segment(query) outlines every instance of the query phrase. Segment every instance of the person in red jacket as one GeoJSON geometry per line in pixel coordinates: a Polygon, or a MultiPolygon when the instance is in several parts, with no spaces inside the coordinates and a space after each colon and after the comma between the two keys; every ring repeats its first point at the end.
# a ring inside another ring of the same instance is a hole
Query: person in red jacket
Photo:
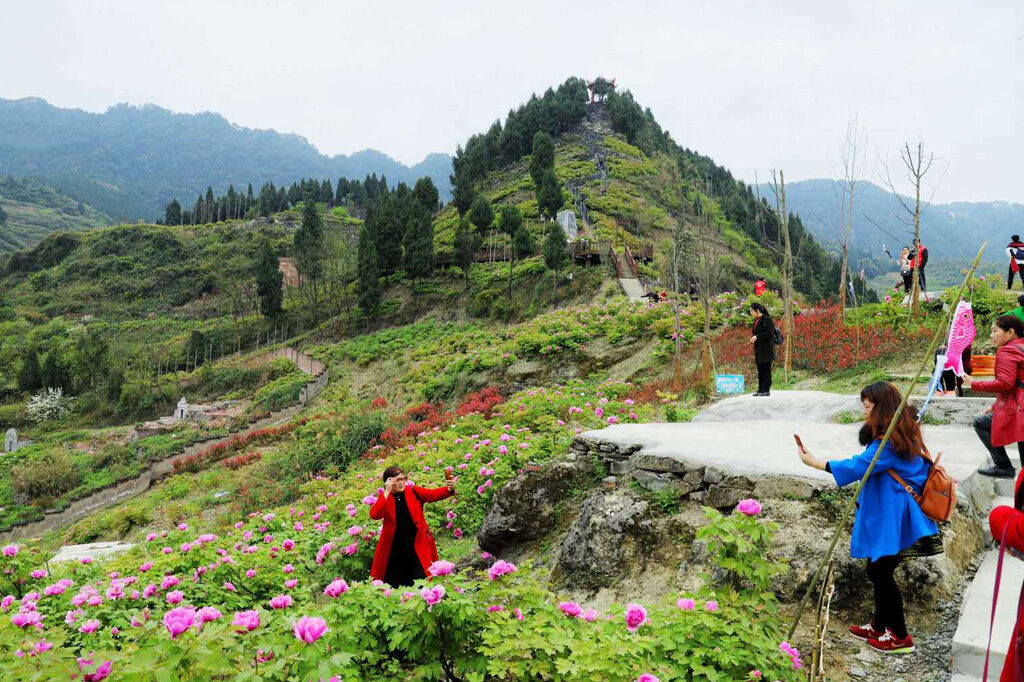
{"type": "MultiPolygon", "coordinates": [[[[1024,471],[1022,471],[1017,481],[1014,507],[1006,506],[998,506],[991,512],[989,521],[992,535],[1000,543],[1005,534],[1007,548],[1019,557],[1024,550],[1024,471]]],[[[999,682],[1018,682],[1024,678],[1024,585],[1020,594],[1017,617],[999,682]]]]}
{"type": "Polygon", "coordinates": [[[401,468],[394,466],[383,471],[384,491],[372,505],[369,514],[371,519],[384,520],[370,573],[371,578],[384,581],[394,587],[412,585],[415,580],[428,577],[430,565],[439,559],[434,539],[423,514],[422,504],[442,500],[454,495],[455,481],[449,479],[445,487],[429,489],[413,486],[401,468]]]}
{"type": "Polygon", "coordinates": [[[1022,391],[1024,383],[1024,324],[1016,316],[1004,315],[996,318],[991,327],[990,340],[997,349],[993,381],[977,381],[969,374],[964,377],[963,386],[975,392],[997,393],[996,401],[986,414],[974,420],[974,428],[981,441],[990,452],[994,466],[977,470],[979,474],[1000,478],[1014,478],[1015,471],[1004,446],[1016,443],[1024,467],[1024,413],[1021,409],[1022,391]]]}

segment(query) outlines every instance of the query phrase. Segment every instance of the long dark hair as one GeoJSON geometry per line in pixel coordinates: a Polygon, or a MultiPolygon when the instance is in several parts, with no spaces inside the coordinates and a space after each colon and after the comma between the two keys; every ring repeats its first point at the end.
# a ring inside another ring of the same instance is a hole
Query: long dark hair
{"type": "Polygon", "coordinates": [[[755,327],[761,324],[767,323],[770,326],[774,326],[772,318],[767,308],[762,304],[758,302],[750,303],[750,309],[761,313],[762,317],[755,322],[755,327]]]}
{"type": "MultiPolygon", "coordinates": [[[[867,400],[873,405],[871,413],[859,431],[859,443],[865,446],[883,437],[891,422],[902,399],[900,392],[893,384],[887,381],[880,381],[867,386],[860,393],[861,401],[867,400]]],[[[908,404],[901,413],[888,442],[900,457],[909,460],[924,454],[926,450],[917,419],[917,409],[908,404]]]]}

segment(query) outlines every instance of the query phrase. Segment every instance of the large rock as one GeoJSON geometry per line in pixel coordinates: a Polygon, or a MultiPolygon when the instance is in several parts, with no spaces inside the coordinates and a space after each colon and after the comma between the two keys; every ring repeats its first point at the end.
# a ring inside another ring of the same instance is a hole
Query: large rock
{"type": "Polygon", "coordinates": [[[628,562],[624,559],[628,553],[632,558],[649,553],[655,541],[651,511],[647,502],[625,491],[594,493],[585,500],[578,516],[563,541],[557,563],[557,570],[562,580],[571,586],[591,589],[609,585],[624,574],[628,562]]]}
{"type": "Polygon", "coordinates": [[[588,458],[584,457],[573,461],[559,461],[545,464],[536,471],[529,471],[519,475],[507,483],[498,490],[477,534],[478,542],[481,548],[496,555],[523,543],[538,539],[555,528],[558,521],[555,508],[578,483],[590,465],[588,458]]]}

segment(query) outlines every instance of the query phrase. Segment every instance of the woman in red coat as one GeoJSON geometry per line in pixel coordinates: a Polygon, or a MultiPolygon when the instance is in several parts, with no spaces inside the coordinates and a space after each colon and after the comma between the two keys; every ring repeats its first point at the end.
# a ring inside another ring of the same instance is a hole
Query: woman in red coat
{"type": "Polygon", "coordinates": [[[429,566],[438,559],[436,544],[423,514],[422,504],[442,500],[454,494],[454,481],[449,478],[446,487],[428,489],[412,486],[400,467],[390,467],[383,472],[384,491],[372,505],[369,514],[371,519],[384,520],[370,574],[373,579],[382,580],[395,587],[412,585],[414,581],[429,576],[429,566]]]}
{"type": "MultiPolygon", "coordinates": [[[[1007,548],[1018,553],[1024,552],[1024,470],[1017,481],[1015,507],[1003,506],[996,507],[990,514],[990,527],[994,538],[999,543],[1005,534],[1007,548]]],[[[1021,595],[1019,599],[1017,619],[1011,638],[1001,676],[999,682],[1019,682],[1024,679],[1024,586],[1022,586],[1021,595]]]]}
{"type": "Polygon", "coordinates": [[[1021,389],[1024,383],[1024,323],[1013,315],[1002,315],[992,323],[990,339],[997,349],[994,372],[995,378],[990,381],[975,381],[970,375],[964,376],[963,385],[975,392],[997,393],[997,398],[989,412],[973,421],[975,430],[992,457],[994,466],[987,468],[979,468],[978,474],[1001,478],[1014,478],[1015,471],[1004,446],[1015,442],[1024,467],[1024,393],[1021,389]]]}

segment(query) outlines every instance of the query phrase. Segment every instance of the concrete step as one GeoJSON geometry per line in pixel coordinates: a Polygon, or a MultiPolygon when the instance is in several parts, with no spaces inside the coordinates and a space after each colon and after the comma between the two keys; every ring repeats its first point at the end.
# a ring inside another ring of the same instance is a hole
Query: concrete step
{"type": "Polygon", "coordinates": [[[1000,497],[1004,497],[1013,498],[1015,494],[1015,479],[994,479],[995,483],[996,495],[1000,497]]]}
{"type": "MultiPolygon", "coordinates": [[[[993,508],[1000,506],[1014,506],[1014,499],[1010,497],[996,497],[993,502],[993,508]]],[[[991,532],[987,515],[983,520],[983,528],[984,530],[986,543],[989,544],[993,542],[993,538],[991,532]]]]}
{"type": "MultiPolygon", "coordinates": [[[[959,621],[953,640],[953,672],[980,679],[983,669],[988,636],[998,549],[988,550],[974,579],[965,591],[959,621]]],[[[1008,555],[1004,559],[1002,579],[992,639],[991,658],[998,671],[1006,655],[1011,633],[1015,622],[1018,597],[1024,577],[1024,562],[1008,555]]],[[[998,673],[993,676],[990,662],[990,679],[998,679],[998,673]]]]}
{"type": "Polygon", "coordinates": [[[626,296],[633,300],[639,300],[643,297],[644,289],[639,280],[634,278],[621,278],[618,280],[626,296]]]}
{"type": "MultiPolygon", "coordinates": [[[[982,678],[980,677],[969,676],[960,674],[954,674],[949,682],[982,682],[982,678]]],[[[995,682],[998,678],[998,673],[994,676],[990,668],[990,682],[995,682]]]]}

